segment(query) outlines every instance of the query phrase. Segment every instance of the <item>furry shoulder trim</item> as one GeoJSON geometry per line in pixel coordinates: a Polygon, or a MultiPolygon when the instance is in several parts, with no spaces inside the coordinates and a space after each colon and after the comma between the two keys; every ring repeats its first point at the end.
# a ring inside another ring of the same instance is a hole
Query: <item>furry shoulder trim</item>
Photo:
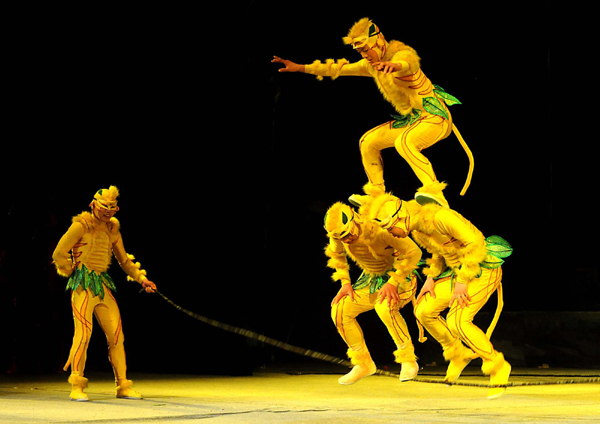
{"type": "Polygon", "coordinates": [[[387,203],[392,201],[396,201],[399,199],[397,197],[389,193],[385,193],[376,197],[369,196],[370,201],[364,203],[359,210],[359,213],[364,216],[368,216],[370,220],[374,220],[380,218],[385,218],[380,216],[379,217],[382,207],[387,203]]]}
{"type": "MultiPolygon", "coordinates": [[[[85,211],[80,214],[72,218],[72,223],[78,223],[82,224],[87,231],[93,230],[99,222],[90,212],[85,211]]],[[[120,227],[120,222],[116,218],[112,217],[108,224],[108,228],[111,233],[115,234],[119,231],[120,227]]]]}
{"type": "Polygon", "coordinates": [[[72,219],[73,224],[74,223],[80,223],[87,230],[85,231],[92,229],[94,226],[94,220],[93,215],[89,212],[85,212],[85,211],[74,217],[72,219]]]}
{"type": "Polygon", "coordinates": [[[420,58],[417,53],[415,49],[407,45],[400,41],[396,40],[391,40],[388,45],[387,50],[383,58],[384,61],[389,61],[397,55],[402,56],[399,58],[413,64],[420,66],[420,58]]]}

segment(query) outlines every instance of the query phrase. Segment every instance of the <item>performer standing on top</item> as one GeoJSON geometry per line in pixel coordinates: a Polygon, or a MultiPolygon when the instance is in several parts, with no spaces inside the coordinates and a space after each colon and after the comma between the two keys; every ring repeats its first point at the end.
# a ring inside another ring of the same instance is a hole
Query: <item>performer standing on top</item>
{"type": "MultiPolygon", "coordinates": [[[[422,204],[434,202],[447,207],[448,203],[442,194],[435,196],[430,193],[438,190],[440,186],[430,162],[421,152],[449,135],[453,130],[469,156],[471,163],[467,180],[461,194],[465,193],[471,180],[473,161],[471,153],[452,122],[452,118],[447,106],[461,102],[438,87],[433,85],[420,68],[420,58],[412,47],[395,40],[387,42],[380,30],[370,19],[364,18],[354,24],[343,41],[352,46],[362,57],[361,61],[351,63],[344,59],[336,61],[330,59],[323,63],[316,61],[309,65],[298,64],[275,56],[272,62],[285,65],[278,72],[300,72],[317,75],[319,80],[325,75],[334,79],[340,76],[363,76],[372,77],[386,100],[392,104],[400,116],[394,116],[395,120],[383,124],[372,129],[363,135],[360,141],[360,149],[363,165],[369,181],[364,187],[365,193],[376,196],[385,192],[385,186],[381,153],[383,149],[394,147],[410,166],[422,184],[415,197],[422,204]]],[[[362,204],[361,197],[355,195],[350,198],[352,203],[362,204]]]]}
{"type": "Polygon", "coordinates": [[[146,278],[146,271],[140,269],[140,263],[133,263],[134,257],[126,253],[119,228],[119,222],[114,216],[119,209],[117,205],[118,189],[112,185],[109,189],[101,189],[95,195],[90,205],[91,212],[84,212],[74,217],[70,227],[60,240],[53,254],[53,260],[59,275],[69,277],[67,288],[71,290],[71,300],[75,328],[74,332],[73,343],[65,370],[71,367],[69,381],[72,385],[70,398],[75,401],[89,401],[88,395],[83,391],[87,386],[87,380],[84,375],[87,352],[92,330],[93,316],[97,319],[107,338],[108,344],[109,358],[114,371],[116,383],[116,394],[117,398],[142,399],[141,395],[131,387],[133,383],[126,378],[126,363],[124,347],[124,338],[120,312],[112,292],[116,290],[114,282],[107,272],[113,253],[121,267],[128,275],[127,279],[139,282],[146,292],[153,293],[156,289],[156,285],[146,278]]]}

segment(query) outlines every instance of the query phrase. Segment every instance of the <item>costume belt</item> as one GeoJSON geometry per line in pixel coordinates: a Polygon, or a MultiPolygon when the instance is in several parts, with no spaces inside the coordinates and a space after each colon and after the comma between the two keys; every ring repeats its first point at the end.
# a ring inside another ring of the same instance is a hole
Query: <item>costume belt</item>
{"type": "Polygon", "coordinates": [[[379,290],[384,285],[387,283],[390,277],[387,273],[382,275],[372,275],[367,273],[363,272],[357,280],[357,281],[352,284],[352,287],[355,291],[366,287],[370,285],[370,293],[372,294],[379,290]]]}
{"type": "Polygon", "coordinates": [[[89,287],[95,296],[100,295],[101,299],[104,299],[104,284],[109,289],[116,292],[116,288],[114,282],[107,272],[97,273],[93,270],[89,271],[85,265],[81,265],[83,266],[74,270],[67,283],[66,289],[76,290],[80,286],[86,291],[89,287]]]}

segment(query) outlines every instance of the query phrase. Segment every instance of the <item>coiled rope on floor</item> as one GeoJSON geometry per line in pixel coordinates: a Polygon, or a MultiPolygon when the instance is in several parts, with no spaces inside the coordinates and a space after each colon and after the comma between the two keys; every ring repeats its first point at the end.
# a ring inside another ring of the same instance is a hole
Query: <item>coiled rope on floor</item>
{"type": "MultiPolygon", "coordinates": [[[[339,365],[343,365],[349,367],[353,366],[351,362],[345,359],[289,344],[261,334],[249,330],[224,323],[208,318],[186,309],[175,303],[159,291],[154,291],[168,303],[180,311],[197,320],[217,328],[271,345],[278,348],[304,356],[339,365]]],[[[409,381],[424,383],[437,384],[442,384],[448,386],[461,386],[491,388],[502,387],[533,386],[594,383],[600,382],[600,376],[584,379],[571,379],[555,381],[525,382],[511,382],[501,385],[494,385],[481,383],[457,382],[450,383],[442,380],[430,379],[418,377],[409,381]]],[[[377,369],[375,374],[398,378],[400,375],[388,371],[377,369]]]]}

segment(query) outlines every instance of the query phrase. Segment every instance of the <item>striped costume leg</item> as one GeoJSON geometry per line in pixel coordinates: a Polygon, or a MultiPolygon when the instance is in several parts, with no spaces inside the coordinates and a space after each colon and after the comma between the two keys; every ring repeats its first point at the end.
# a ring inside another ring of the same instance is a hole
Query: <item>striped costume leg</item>
{"type": "Polygon", "coordinates": [[[397,137],[395,141],[395,145],[396,149],[409,165],[423,186],[437,181],[437,179],[431,163],[421,152],[449,135],[452,129],[451,122],[437,115],[425,114],[410,127],[405,128],[397,137]]]}
{"type": "Polygon", "coordinates": [[[446,321],[440,314],[447,309],[452,295],[451,278],[449,277],[437,280],[435,284],[435,293],[436,297],[434,299],[428,292],[423,296],[415,306],[415,315],[419,323],[426,329],[429,334],[439,342],[444,350],[451,348],[458,339],[450,330],[446,321]]]}
{"type": "Polygon", "coordinates": [[[85,290],[79,286],[76,290],[72,291],[71,300],[74,323],[74,332],[73,341],[68,360],[64,368],[65,372],[71,366],[71,375],[83,377],[87,355],[87,351],[93,327],[93,311],[99,300],[99,296],[94,296],[90,289],[85,290]]]}
{"type": "Polygon", "coordinates": [[[372,185],[384,187],[383,164],[383,160],[380,153],[384,149],[393,147],[396,139],[398,136],[399,129],[393,129],[391,125],[393,120],[372,129],[367,132],[361,137],[359,145],[363,166],[369,181],[372,185]]]}
{"type": "Polygon", "coordinates": [[[398,287],[398,293],[401,299],[397,304],[390,308],[387,301],[376,302],[375,309],[379,317],[386,326],[398,349],[403,350],[412,345],[412,341],[405,321],[399,310],[404,307],[407,303],[411,301],[415,294],[416,290],[416,275],[408,287],[398,287]]]}
{"type": "Polygon", "coordinates": [[[468,346],[485,361],[493,360],[499,354],[494,348],[486,333],[474,324],[473,320],[475,316],[486,303],[501,283],[502,275],[502,268],[492,270],[488,269],[483,269],[482,275],[468,284],[468,290],[471,300],[468,307],[464,308],[458,307],[456,302],[451,308],[446,319],[451,332],[457,336],[468,346]]]}
{"type": "Polygon", "coordinates": [[[340,335],[348,346],[350,350],[357,351],[364,349],[366,346],[363,332],[356,319],[359,314],[372,310],[374,308],[375,296],[369,293],[369,287],[355,291],[355,303],[348,297],[342,298],[338,304],[332,306],[331,315],[333,321],[340,335]]]}
{"type": "Polygon", "coordinates": [[[95,310],[95,315],[107,338],[109,358],[114,371],[116,382],[126,380],[126,360],[124,348],[124,335],[122,329],[122,324],[120,312],[116,301],[113,294],[109,289],[105,287],[105,297],[103,301],[99,303],[95,310]]]}

